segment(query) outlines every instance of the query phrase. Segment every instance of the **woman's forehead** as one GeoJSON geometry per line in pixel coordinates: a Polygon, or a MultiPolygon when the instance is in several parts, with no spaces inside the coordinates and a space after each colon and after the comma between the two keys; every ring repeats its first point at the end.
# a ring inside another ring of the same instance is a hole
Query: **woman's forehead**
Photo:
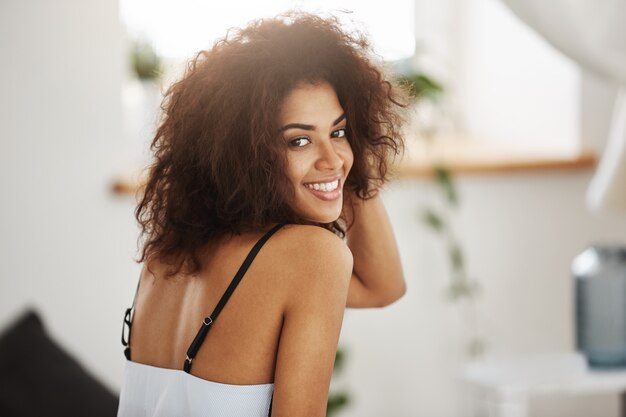
{"type": "Polygon", "coordinates": [[[322,122],[325,124],[329,124],[343,114],[343,109],[338,99],[334,88],[327,82],[323,81],[315,84],[308,83],[299,85],[290,91],[284,99],[280,108],[279,122],[281,126],[291,123],[318,124],[322,122]]]}

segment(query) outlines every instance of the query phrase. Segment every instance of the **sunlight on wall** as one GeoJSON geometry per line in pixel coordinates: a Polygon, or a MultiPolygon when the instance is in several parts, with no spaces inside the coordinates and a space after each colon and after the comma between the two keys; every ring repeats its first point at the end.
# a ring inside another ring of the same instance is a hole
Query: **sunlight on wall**
{"type": "Polygon", "coordinates": [[[495,0],[470,0],[466,23],[469,29],[465,38],[463,71],[459,76],[462,86],[465,129],[475,137],[520,148],[556,152],[576,153],[580,146],[579,119],[580,95],[580,69],[570,60],[550,46],[547,42],[513,15],[507,7],[495,0]]]}
{"type": "Polygon", "coordinates": [[[189,58],[197,51],[211,47],[215,40],[224,36],[228,28],[244,26],[250,20],[275,15],[291,8],[298,8],[309,11],[335,14],[348,25],[367,31],[374,43],[376,52],[385,58],[391,60],[409,57],[413,54],[414,46],[413,0],[392,0],[384,2],[367,2],[352,0],[273,0],[261,2],[238,0],[219,2],[211,2],[196,0],[182,0],[175,2],[160,0],[120,0],[121,14],[131,36],[143,35],[152,40],[158,53],[167,58],[179,59],[189,58]]]}

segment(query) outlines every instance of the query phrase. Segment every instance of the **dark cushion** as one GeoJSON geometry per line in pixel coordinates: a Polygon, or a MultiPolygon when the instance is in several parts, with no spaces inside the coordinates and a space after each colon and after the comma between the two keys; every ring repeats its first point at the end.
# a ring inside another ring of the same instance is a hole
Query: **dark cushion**
{"type": "Polygon", "coordinates": [[[0,336],[0,416],[34,417],[60,416],[69,417],[76,416],[115,416],[117,412],[118,398],[86,371],[83,367],[48,336],[38,315],[33,311],[27,311],[0,336]]]}

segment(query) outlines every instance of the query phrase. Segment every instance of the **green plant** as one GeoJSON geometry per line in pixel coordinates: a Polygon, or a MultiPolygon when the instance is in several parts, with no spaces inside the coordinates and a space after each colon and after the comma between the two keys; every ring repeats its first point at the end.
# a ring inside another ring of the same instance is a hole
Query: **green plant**
{"type": "MultiPolygon", "coordinates": [[[[465,258],[462,246],[456,237],[449,220],[449,216],[443,212],[438,212],[430,207],[426,207],[423,211],[422,219],[434,232],[439,234],[445,242],[451,269],[451,280],[448,289],[448,296],[453,300],[465,297],[472,297],[476,295],[479,288],[477,281],[471,279],[468,275],[465,265],[465,258]]],[[[457,209],[459,204],[459,200],[455,185],[449,170],[442,166],[435,167],[435,182],[450,208],[457,209]]]]}
{"type": "Polygon", "coordinates": [[[443,86],[439,83],[424,73],[416,72],[410,72],[400,76],[399,81],[403,84],[407,85],[413,97],[417,100],[437,100],[443,92],[443,86]]]}
{"type": "MultiPolygon", "coordinates": [[[[341,409],[346,406],[350,402],[350,398],[348,393],[344,391],[341,391],[330,393],[328,398],[326,416],[330,417],[335,414],[341,409]]],[[[337,348],[333,370],[333,374],[341,372],[345,363],[346,354],[344,349],[340,347],[337,348]]]]}
{"type": "Polygon", "coordinates": [[[131,47],[131,62],[133,70],[137,77],[142,80],[153,80],[159,78],[161,70],[161,59],[156,52],[151,42],[144,38],[138,38],[133,41],[131,47]]]}
{"type": "MultiPolygon", "coordinates": [[[[426,207],[422,209],[421,220],[435,233],[441,236],[447,251],[450,269],[450,278],[446,291],[448,299],[454,302],[468,301],[470,308],[474,309],[474,304],[480,288],[477,281],[469,277],[466,268],[464,250],[454,231],[450,217],[450,211],[458,209],[460,203],[452,172],[442,164],[434,167],[434,182],[444,203],[444,208],[438,210],[432,207],[426,207]]],[[[416,103],[424,101],[435,103],[439,101],[444,92],[444,87],[439,83],[424,73],[411,70],[399,77],[400,82],[408,87],[416,103]]],[[[481,356],[485,349],[485,342],[473,332],[466,346],[466,351],[469,356],[474,357],[481,356]]],[[[424,131],[428,132],[423,138],[434,139],[432,126],[428,126],[424,131]]],[[[468,323],[471,328],[476,323],[468,323]]]]}
{"type": "MultiPolygon", "coordinates": [[[[437,211],[431,207],[424,208],[421,217],[423,222],[434,232],[441,236],[447,249],[450,268],[450,279],[447,290],[447,295],[451,301],[459,301],[465,299],[470,303],[470,307],[474,308],[475,299],[480,289],[478,282],[470,277],[466,268],[463,248],[454,231],[450,219],[450,209],[457,209],[459,205],[459,196],[450,171],[442,166],[437,166],[434,171],[435,183],[442,197],[447,204],[448,210],[437,211]]],[[[471,357],[476,357],[482,355],[485,349],[485,342],[474,333],[466,344],[466,352],[471,357]]]]}

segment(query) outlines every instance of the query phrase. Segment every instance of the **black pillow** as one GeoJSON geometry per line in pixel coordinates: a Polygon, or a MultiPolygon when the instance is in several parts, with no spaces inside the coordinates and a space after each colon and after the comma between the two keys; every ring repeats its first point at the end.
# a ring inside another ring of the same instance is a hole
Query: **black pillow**
{"type": "Polygon", "coordinates": [[[33,416],[41,417],[54,416],[72,417],[76,416],[111,417],[117,414],[118,398],[92,376],[86,372],[80,364],[49,338],[37,313],[33,311],[27,311],[0,336],[0,416],[28,417],[33,416]]]}

